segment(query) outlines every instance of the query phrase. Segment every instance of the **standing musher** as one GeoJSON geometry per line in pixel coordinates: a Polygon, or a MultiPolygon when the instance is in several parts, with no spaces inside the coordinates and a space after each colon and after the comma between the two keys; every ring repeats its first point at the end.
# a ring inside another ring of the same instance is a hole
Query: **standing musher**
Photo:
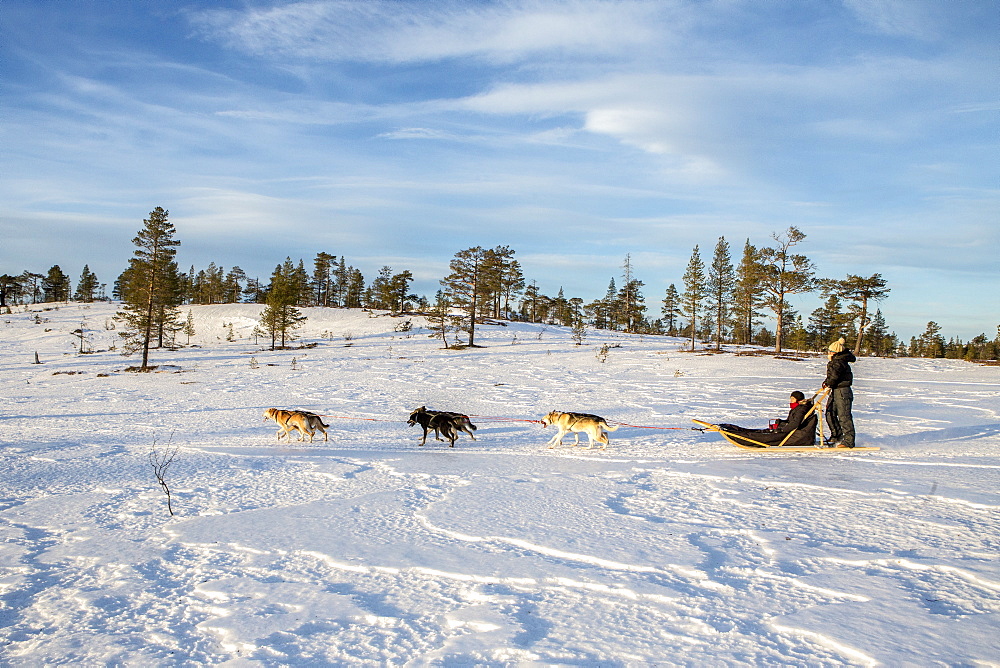
{"type": "Polygon", "coordinates": [[[850,349],[846,347],[846,340],[842,337],[829,346],[827,372],[823,387],[831,389],[826,409],[826,418],[831,430],[831,437],[829,442],[832,447],[855,448],[855,430],[852,413],[853,395],[852,385],[853,381],[853,374],[850,364],[857,359],[850,349]]]}

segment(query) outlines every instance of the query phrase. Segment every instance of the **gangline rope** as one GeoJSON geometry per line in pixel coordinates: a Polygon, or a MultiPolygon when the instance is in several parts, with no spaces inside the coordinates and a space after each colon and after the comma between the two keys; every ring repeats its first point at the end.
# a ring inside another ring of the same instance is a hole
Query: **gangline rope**
{"type": "MultiPolygon", "coordinates": [[[[536,424],[543,424],[543,420],[506,417],[463,414],[465,417],[474,418],[481,422],[484,421],[491,422],[520,422],[536,424]]],[[[656,430],[692,430],[703,431],[703,429],[692,427],[670,427],[639,425],[616,421],[608,421],[607,423],[625,427],[656,430]]],[[[323,417],[338,419],[394,423],[399,422],[398,418],[395,420],[326,414],[317,414],[323,417]]]]}

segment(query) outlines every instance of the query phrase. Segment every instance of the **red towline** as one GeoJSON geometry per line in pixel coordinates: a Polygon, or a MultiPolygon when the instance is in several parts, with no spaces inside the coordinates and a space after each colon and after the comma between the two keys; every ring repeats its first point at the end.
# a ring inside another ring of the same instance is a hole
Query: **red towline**
{"type": "MultiPolygon", "coordinates": [[[[543,424],[542,420],[492,416],[472,415],[462,414],[468,418],[476,418],[481,421],[516,422],[521,422],[539,424],[543,424]]],[[[692,428],[684,427],[667,427],[638,425],[615,421],[608,421],[609,424],[614,424],[627,427],[643,429],[670,430],[686,430],[692,428]]],[[[326,417],[336,419],[341,419],[382,422],[397,422],[400,420],[393,420],[324,414],[318,414],[322,417],[326,417]]]]}

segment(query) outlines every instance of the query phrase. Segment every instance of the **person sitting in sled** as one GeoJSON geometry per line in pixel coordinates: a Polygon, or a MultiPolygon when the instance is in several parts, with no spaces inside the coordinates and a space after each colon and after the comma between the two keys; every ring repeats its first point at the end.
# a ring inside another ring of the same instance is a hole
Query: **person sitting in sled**
{"type": "Polygon", "coordinates": [[[760,429],[746,428],[729,424],[717,425],[724,430],[736,436],[745,436],[747,440],[740,439],[745,445],[775,446],[779,444],[787,446],[814,446],[818,419],[811,400],[806,399],[801,391],[792,391],[789,401],[790,408],[787,419],[778,419],[772,428],[760,429]],[[789,432],[795,432],[789,437],[789,432]]]}

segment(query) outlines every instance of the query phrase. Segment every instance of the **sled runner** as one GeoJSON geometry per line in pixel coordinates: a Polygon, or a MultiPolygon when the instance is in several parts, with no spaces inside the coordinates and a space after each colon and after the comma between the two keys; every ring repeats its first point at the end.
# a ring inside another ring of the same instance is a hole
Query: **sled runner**
{"type": "Polygon", "coordinates": [[[862,451],[878,451],[880,447],[865,447],[843,448],[825,447],[821,445],[805,446],[768,445],[758,442],[747,436],[727,431],[717,425],[698,420],[692,420],[707,430],[719,433],[724,439],[742,449],[757,451],[779,452],[793,452],[797,451],[839,453],[862,451]]]}

